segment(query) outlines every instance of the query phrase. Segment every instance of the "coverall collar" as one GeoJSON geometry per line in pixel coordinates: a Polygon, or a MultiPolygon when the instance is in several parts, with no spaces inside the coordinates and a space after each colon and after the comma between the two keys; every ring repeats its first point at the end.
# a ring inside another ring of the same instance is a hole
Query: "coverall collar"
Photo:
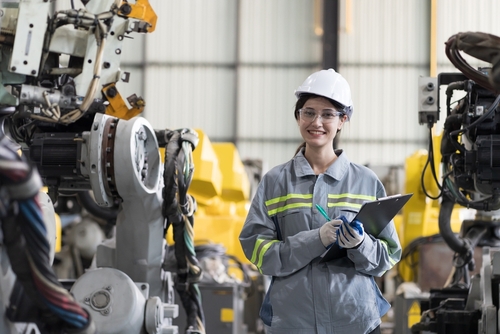
{"type": "MultiPolygon", "coordinates": [[[[324,173],[324,175],[327,175],[337,180],[341,180],[347,172],[349,164],[349,161],[346,155],[340,148],[334,151],[338,157],[333,164],[332,163],[324,173]]],[[[294,167],[297,177],[302,177],[310,175],[315,175],[314,171],[307,160],[304,155],[304,149],[301,149],[294,158],[294,167]]]]}

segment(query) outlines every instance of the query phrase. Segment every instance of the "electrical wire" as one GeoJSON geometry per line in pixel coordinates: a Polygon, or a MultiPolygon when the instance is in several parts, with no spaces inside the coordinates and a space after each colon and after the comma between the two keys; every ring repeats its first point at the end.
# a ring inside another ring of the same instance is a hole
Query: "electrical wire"
{"type": "MultiPolygon", "coordinates": [[[[75,122],[85,115],[91,105],[100,86],[101,73],[103,66],[103,60],[108,34],[113,17],[118,13],[119,6],[123,1],[115,1],[110,10],[96,15],[82,9],[76,10],[74,9],[57,12],[52,20],[48,30],[49,33],[45,41],[46,46],[50,44],[50,41],[57,27],[66,24],[72,24],[79,27],[95,30],[96,42],[98,46],[96,53],[93,70],[93,76],[90,82],[85,95],[79,107],[62,116],[58,104],[52,104],[48,98],[48,92],[43,93],[48,108],[40,108],[44,116],[40,115],[30,114],[30,117],[37,120],[53,123],[71,124],[75,122]]],[[[44,64],[48,56],[47,51],[42,58],[44,64]]]]}
{"type": "Polygon", "coordinates": [[[0,221],[4,236],[4,241],[13,271],[19,281],[38,307],[44,306],[72,328],[83,329],[88,325],[90,320],[88,315],[58,280],[51,267],[49,258],[50,246],[46,236],[46,229],[41,208],[37,200],[39,185],[35,180],[39,180],[39,176],[26,161],[24,157],[17,154],[11,142],[5,136],[0,139],[0,188],[9,187],[9,198],[0,198],[3,207],[0,221]],[[17,198],[22,193],[28,198],[17,198]],[[16,186],[22,186],[22,191],[16,190],[16,186]],[[29,268],[30,274],[24,269],[29,268]]]}
{"type": "Polygon", "coordinates": [[[425,195],[431,199],[435,200],[439,199],[442,195],[442,187],[439,183],[435,169],[434,152],[433,148],[432,127],[429,126],[429,143],[428,154],[426,162],[422,171],[421,176],[420,183],[421,181],[421,187],[425,195]],[[425,175],[426,170],[429,166],[434,180],[440,192],[437,196],[433,196],[429,194],[425,186],[425,181],[424,183],[425,175]]]}
{"type": "Polygon", "coordinates": [[[197,258],[194,243],[194,219],[193,215],[196,210],[196,200],[187,193],[193,176],[194,167],[192,152],[196,146],[198,139],[197,134],[188,128],[172,131],[168,130],[162,131],[155,131],[160,143],[164,143],[165,148],[164,187],[162,193],[163,200],[162,213],[167,221],[167,229],[173,226],[174,252],[177,263],[177,277],[175,286],[187,315],[187,332],[205,334],[205,321],[200,292],[197,283],[200,279],[202,271],[197,258]]]}
{"type": "Polygon", "coordinates": [[[457,136],[465,132],[467,132],[474,128],[478,125],[482,123],[485,119],[489,118],[495,111],[497,107],[500,102],[500,95],[498,95],[489,107],[486,108],[486,112],[475,121],[469,125],[464,128],[458,130],[452,131],[447,135],[452,139],[452,136],[457,136]]]}

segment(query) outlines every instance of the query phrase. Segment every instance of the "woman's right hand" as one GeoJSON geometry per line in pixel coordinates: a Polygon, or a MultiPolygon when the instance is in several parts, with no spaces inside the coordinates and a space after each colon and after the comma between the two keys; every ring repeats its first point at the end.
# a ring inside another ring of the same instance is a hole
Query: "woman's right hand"
{"type": "Polygon", "coordinates": [[[331,220],[327,222],[319,229],[320,237],[320,238],[324,246],[327,247],[336,242],[337,238],[337,231],[342,223],[342,221],[340,220],[331,220]]]}

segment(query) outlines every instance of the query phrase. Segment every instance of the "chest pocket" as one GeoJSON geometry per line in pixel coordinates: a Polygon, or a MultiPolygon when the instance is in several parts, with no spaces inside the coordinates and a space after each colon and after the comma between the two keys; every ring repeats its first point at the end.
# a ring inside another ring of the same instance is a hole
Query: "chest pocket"
{"type": "Polygon", "coordinates": [[[290,193],[286,195],[273,198],[265,202],[268,211],[268,215],[273,218],[274,221],[278,226],[282,239],[297,234],[298,232],[311,229],[311,224],[310,220],[312,207],[312,194],[290,193]]]}
{"type": "Polygon", "coordinates": [[[311,208],[294,208],[277,214],[276,219],[281,232],[282,238],[295,235],[299,232],[311,229],[311,208]]]}

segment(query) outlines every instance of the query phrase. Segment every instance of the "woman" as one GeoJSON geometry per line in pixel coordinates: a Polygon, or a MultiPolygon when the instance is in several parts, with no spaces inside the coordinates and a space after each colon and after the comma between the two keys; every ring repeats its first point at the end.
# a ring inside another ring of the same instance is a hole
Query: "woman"
{"type": "Polygon", "coordinates": [[[350,162],[343,151],[334,149],[333,142],[344,124],[350,120],[353,111],[349,84],[343,77],[332,69],[318,71],[310,75],[296,91],[297,101],[295,109],[295,115],[304,143],[291,160],[270,170],[263,178],[253,199],[251,207],[240,236],[240,241],[246,255],[262,274],[273,276],[260,313],[268,333],[274,334],[343,333],[353,334],[370,333],[380,333],[381,316],[386,313],[390,305],[382,296],[373,278],[382,275],[400,260],[401,247],[392,221],[377,238],[363,232],[362,225],[358,231],[349,224],[363,202],[386,196],[384,187],[374,173],[366,167],[350,162]],[[336,242],[346,250],[347,256],[320,264],[321,256],[331,244],[336,242]],[[345,223],[338,219],[327,221],[318,209],[317,204],[331,217],[345,216],[345,223]]]}

